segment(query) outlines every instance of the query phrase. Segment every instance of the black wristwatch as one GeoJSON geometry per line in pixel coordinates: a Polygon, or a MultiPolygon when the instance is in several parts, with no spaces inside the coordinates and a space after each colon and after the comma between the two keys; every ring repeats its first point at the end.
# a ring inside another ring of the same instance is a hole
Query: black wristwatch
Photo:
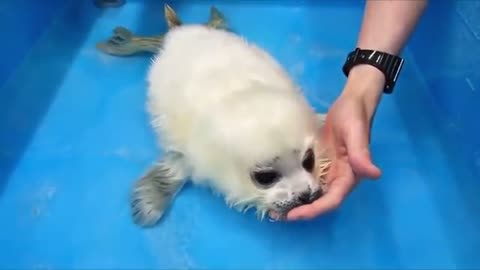
{"type": "Polygon", "coordinates": [[[394,87],[403,65],[404,61],[401,57],[389,54],[384,52],[373,50],[368,50],[357,48],[355,50],[349,53],[345,62],[343,66],[343,72],[347,78],[351,69],[355,66],[361,64],[367,64],[375,67],[381,71],[385,76],[385,86],[383,92],[390,95],[393,91],[394,87]]]}

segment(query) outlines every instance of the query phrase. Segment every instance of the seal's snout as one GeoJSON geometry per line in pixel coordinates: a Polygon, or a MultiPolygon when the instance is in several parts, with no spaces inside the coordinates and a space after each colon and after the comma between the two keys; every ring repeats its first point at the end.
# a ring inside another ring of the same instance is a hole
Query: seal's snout
{"type": "Polygon", "coordinates": [[[272,220],[278,220],[285,219],[289,211],[295,208],[303,205],[312,203],[321,197],[324,193],[322,189],[312,192],[310,189],[301,193],[300,193],[294,197],[290,200],[275,203],[275,208],[269,211],[269,215],[272,220]]]}
{"type": "Polygon", "coordinates": [[[321,190],[318,190],[314,192],[304,192],[299,195],[298,198],[299,203],[303,205],[304,204],[309,204],[313,202],[321,197],[323,193],[321,190]]]}

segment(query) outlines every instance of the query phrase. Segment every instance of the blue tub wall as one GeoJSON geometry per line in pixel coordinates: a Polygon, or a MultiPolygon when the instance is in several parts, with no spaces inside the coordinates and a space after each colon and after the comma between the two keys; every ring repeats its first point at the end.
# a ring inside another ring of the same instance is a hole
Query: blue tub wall
{"type": "Polygon", "coordinates": [[[65,1],[47,0],[43,1],[15,0],[0,1],[0,25],[5,26],[5,35],[12,39],[7,42],[0,42],[0,51],[5,52],[0,67],[0,107],[2,111],[0,119],[0,196],[12,171],[28,146],[50,105],[72,62],[96,18],[101,14],[101,10],[96,9],[89,1],[65,1]],[[47,34],[48,30],[50,37],[49,42],[42,42],[42,37],[47,34]],[[65,24],[55,23],[58,21],[68,22],[65,24]],[[29,83],[35,81],[39,83],[29,83]]]}
{"type": "MultiPolygon", "coordinates": [[[[480,69],[480,1],[431,1],[416,30],[411,38],[405,51],[415,61],[405,63],[421,75],[423,87],[416,89],[403,89],[393,95],[413,142],[418,141],[415,147],[417,152],[429,152],[429,156],[419,155],[419,157],[432,157],[418,161],[425,168],[436,168],[425,171],[428,176],[432,199],[438,203],[442,219],[450,222],[450,227],[457,226],[462,233],[453,233],[449,235],[449,243],[451,251],[463,263],[461,268],[466,267],[478,268],[477,256],[480,244],[476,235],[480,226],[480,220],[474,217],[480,213],[480,205],[478,201],[478,183],[480,175],[480,119],[480,69]],[[447,163],[436,163],[434,156],[446,156],[447,163]],[[453,204],[449,201],[453,198],[450,194],[458,194],[458,203],[453,204]],[[426,115],[412,115],[411,111],[425,111],[426,115]],[[424,130],[436,130],[435,137],[428,133],[424,130]],[[468,231],[471,237],[462,237],[461,234],[468,231]],[[452,179],[453,185],[449,185],[444,179],[452,179]],[[414,107],[422,106],[424,110],[418,110],[414,107]]],[[[399,86],[408,78],[404,76],[399,80],[399,86]]],[[[442,223],[432,225],[441,228],[442,223]]]]}
{"type": "Polygon", "coordinates": [[[35,42],[57,14],[65,7],[68,1],[46,0],[39,1],[23,0],[18,0],[14,1],[8,0],[0,1],[0,25],[5,27],[2,31],[4,37],[10,38],[9,42],[2,42],[0,46],[3,53],[2,63],[0,66],[0,85],[2,85],[8,77],[15,69],[28,52],[33,42],[35,42]]]}
{"type": "Polygon", "coordinates": [[[428,89],[428,93],[434,113],[441,115],[443,120],[439,125],[439,131],[444,134],[446,142],[452,142],[445,145],[459,163],[467,163],[474,180],[480,177],[480,88],[480,1],[430,1],[429,6],[408,45],[408,52],[413,54],[416,63],[407,63],[417,65],[417,69],[421,74],[428,89]]]}

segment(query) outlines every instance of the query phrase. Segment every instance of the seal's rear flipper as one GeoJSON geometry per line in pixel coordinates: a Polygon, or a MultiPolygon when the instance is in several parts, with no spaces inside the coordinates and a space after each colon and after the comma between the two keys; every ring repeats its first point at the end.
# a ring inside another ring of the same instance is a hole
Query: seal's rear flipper
{"type": "Polygon", "coordinates": [[[129,42],[133,39],[134,35],[131,31],[126,28],[121,26],[118,26],[114,28],[113,33],[114,33],[111,39],[111,40],[116,42],[119,43],[124,43],[129,42]]]}
{"type": "Polygon", "coordinates": [[[165,4],[164,7],[164,13],[165,19],[167,23],[168,28],[171,29],[178,26],[182,25],[182,23],[180,19],[177,15],[175,11],[167,4],[165,4]]]}
{"type": "Polygon", "coordinates": [[[96,43],[96,48],[103,52],[107,54],[116,55],[126,55],[131,54],[131,50],[125,50],[125,48],[132,47],[133,39],[135,36],[131,31],[124,27],[118,26],[113,30],[113,34],[109,39],[96,43]]]}
{"type": "Polygon", "coordinates": [[[207,24],[208,25],[213,28],[218,29],[228,30],[228,26],[225,18],[223,14],[214,6],[213,5],[210,9],[210,15],[209,20],[207,24]]]}
{"type": "Polygon", "coordinates": [[[181,154],[176,152],[167,152],[163,158],[147,171],[147,173],[135,183],[131,199],[132,216],[135,224],[146,227],[155,225],[163,215],[174,199],[177,194],[181,189],[188,175],[187,171],[187,167],[181,154]]]}

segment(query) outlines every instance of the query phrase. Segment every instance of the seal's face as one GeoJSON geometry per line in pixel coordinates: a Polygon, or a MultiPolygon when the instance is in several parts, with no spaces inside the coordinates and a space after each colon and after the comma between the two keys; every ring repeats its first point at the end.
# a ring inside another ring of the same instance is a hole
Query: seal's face
{"type": "Polygon", "coordinates": [[[195,134],[191,141],[196,144],[187,149],[190,163],[194,165],[194,179],[204,179],[215,190],[224,196],[228,205],[242,211],[252,208],[256,209],[258,214],[262,219],[268,213],[271,218],[274,211],[280,219],[286,216],[288,211],[300,205],[312,202],[325,193],[322,184],[315,174],[322,147],[316,147],[321,126],[316,114],[303,97],[296,92],[254,88],[250,90],[244,90],[225,101],[219,102],[209,108],[209,113],[195,123],[202,132],[195,134]],[[203,142],[197,144],[197,140],[203,142]]]}
{"type": "Polygon", "coordinates": [[[250,179],[258,190],[260,195],[257,203],[257,207],[260,212],[273,211],[280,218],[284,217],[291,209],[301,205],[311,203],[323,195],[324,191],[319,181],[314,176],[315,163],[316,159],[313,146],[309,146],[304,149],[294,149],[280,156],[277,156],[270,160],[261,163],[250,169],[250,179]]]}

